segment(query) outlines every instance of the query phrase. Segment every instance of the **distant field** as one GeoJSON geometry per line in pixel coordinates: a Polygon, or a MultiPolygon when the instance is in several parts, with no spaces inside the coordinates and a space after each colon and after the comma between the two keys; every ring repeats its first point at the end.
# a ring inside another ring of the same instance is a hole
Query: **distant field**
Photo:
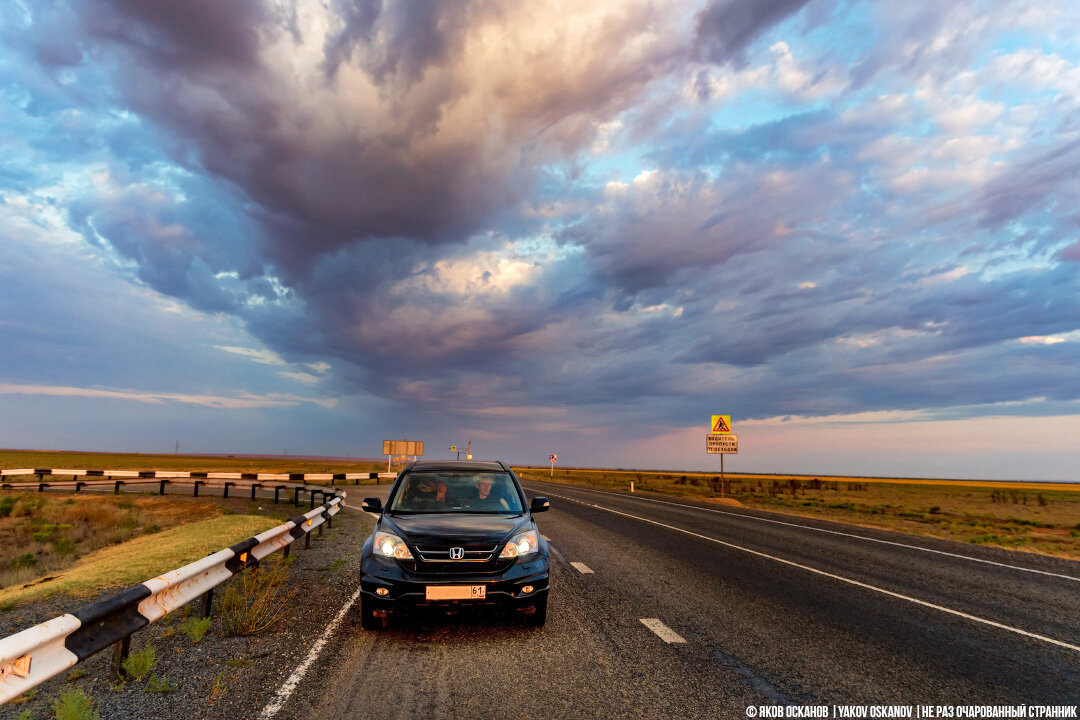
{"type": "Polygon", "coordinates": [[[211,471],[251,472],[255,471],[313,473],[332,473],[385,471],[385,462],[359,461],[331,461],[282,458],[268,458],[154,454],[100,453],[53,451],[0,450],[0,468],[60,468],[83,469],[211,471]]]}
{"type": "MultiPolygon", "coordinates": [[[[1080,559],[1080,484],[1023,482],[961,481],[908,478],[868,478],[792,475],[758,475],[725,473],[724,495],[754,508],[961,541],[1080,559]]],[[[627,491],[632,480],[637,491],[705,500],[721,497],[720,475],[709,473],[648,472],[568,468],[555,470],[553,481],[627,491]]],[[[549,467],[515,467],[522,479],[551,480],[549,467]]]]}

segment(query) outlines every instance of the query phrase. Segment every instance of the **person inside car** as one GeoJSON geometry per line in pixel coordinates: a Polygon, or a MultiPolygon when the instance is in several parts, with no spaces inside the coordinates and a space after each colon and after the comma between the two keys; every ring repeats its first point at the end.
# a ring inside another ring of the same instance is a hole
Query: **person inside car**
{"type": "Polygon", "coordinates": [[[502,494],[501,488],[495,488],[492,477],[481,475],[476,479],[476,494],[472,499],[471,504],[474,508],[488,511],[493,510],[507,509],[509,507],[502,494]]]}

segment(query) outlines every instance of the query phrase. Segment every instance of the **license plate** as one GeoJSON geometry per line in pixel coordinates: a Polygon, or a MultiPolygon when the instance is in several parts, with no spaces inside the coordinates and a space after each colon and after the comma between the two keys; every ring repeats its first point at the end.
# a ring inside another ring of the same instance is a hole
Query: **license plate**
{"type": "Polygon", "coordinates": [[[426,586],[426,600],[482,600],[486,598],[486,585],[478,585],[466,586],[463,585],[459,586],[426,586]]]}

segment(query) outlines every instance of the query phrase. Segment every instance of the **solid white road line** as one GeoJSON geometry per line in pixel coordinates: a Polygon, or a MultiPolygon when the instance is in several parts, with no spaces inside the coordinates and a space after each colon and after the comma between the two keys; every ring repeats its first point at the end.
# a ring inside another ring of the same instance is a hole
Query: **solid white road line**
{"type": "Polygon", "coordinates": [[[675,643],[686,643],[685,639],[662,623],[659,619],[653,618],[643,618],[639,621],[650,629],[666,643],[670,644],[675,643]]]}
{"type": "Polygon", "coordinates": [[[284,705],[308,669],[318,657],[321,651],[328,641],[333,632],[359,597],[361,591],[358,587],[356,591],[344,605],[313,646],[304,660],[294,671],[278,691],[275,697],[263,710],[260,715],[260,720],[268,720],[276,715],[284,705]]]}
{"type": "Polygon", "coordinates": [[[585,564],[580,562],[571,562],[570,564],[582,574],[594,574],[594,571],[585,564]]]}
{"type": "Polygon", "coordinates": [[[1055,577],[1080,582],[1080,577],[1073,576],[1003,563],[950,552],[833,530],[728,511],[632,495],[622,494],[575,486],[570,486],[586,492],[623,497],[644,502],[651,502],[678,507],[691,509],[798,528],[824,533],[931,553],[1037,574],[1055,577]]]}
{"type": "Polygon", "coordinates": [[[949,608],[868,584],[775,556],[697,533],[681,528],[569,497],[552,494],[553,496],[651,524],[775,561],[813,573],[916,604],[1021,635],[1075,651],[1080,652],[1080,646],[1075,645],[949,608]]]}

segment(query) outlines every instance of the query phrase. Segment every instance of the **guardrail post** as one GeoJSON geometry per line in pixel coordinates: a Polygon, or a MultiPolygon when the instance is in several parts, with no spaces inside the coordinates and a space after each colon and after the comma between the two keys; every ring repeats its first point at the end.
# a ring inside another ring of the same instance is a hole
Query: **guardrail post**
{"type": "Polygon", "coordinates": [[[130,647],[130,636],[129,634],[113,645],[114,652],[111,669],[111,678],[114,680],[120,680],[123,674],[122,664],[128,658],[130,647]]]}
{"type": "Polygon", "coordinates": [[[85,484],[86,483],[76,481],[75,492],[76,493],[78,493],[85,484]]]}
{"type": "Polygon", "coordinates": [[[118,480],[114,482],[114,494],[118,494],[120,493],[120,489],[123,484],[123,481],[118,480]]]}
{"type": "Polygon", "coordinates": [[[229,490],[230,486],[234,484],[234,483],[226,481],[224,484],[223,498],[229,498],[229,490]]]}
{"type": "Polygon", "coordinates": [[[274,492],[274,503],[277,504],[279,503],[279,494],[281,489],[281,485],[275,487],[274,492]]]}
{"type": "Polygon", "coordinates": [[[193,497],[199,497],[199,488],[201,484],[204,484],[204,482],[200,480],[194,480],[194,486],[193,497]]]}
{"type": "Polygon", "coordinates": [[[283,547],[283,557],[289,557],[292,543],[290,542],[283,547]]]}
{"type": "Polygon", "coordinates": [[[213,588],[209,588],[201,597],[200,612],[199,618],[205,618],[210,617],[211,613],[213,596],[213,588]]]}
{"type": "Polygon", "coordinates": [[[298,507],[299,503],[299,495],[302,488],[296,487],[294,490],[294,494],[293,505],[298,507]]]}
{"type": "Polygon", "coordinates": [[[44,490],[47,485],[47,483],[41,482],[39,482],[38,488],[38,492],[44,492],[44,490]]]}
{"type": "Polygon", "coordinates": [[[310,549],[310,530],[305,532],[305,549],[310,549]]]}
{"type": "Polygon", "coordinates": [[[164,496],[165,492],[165,487],[168,481],[163,479],[162,479],[159,484],[159,494],[164,496]]]}

